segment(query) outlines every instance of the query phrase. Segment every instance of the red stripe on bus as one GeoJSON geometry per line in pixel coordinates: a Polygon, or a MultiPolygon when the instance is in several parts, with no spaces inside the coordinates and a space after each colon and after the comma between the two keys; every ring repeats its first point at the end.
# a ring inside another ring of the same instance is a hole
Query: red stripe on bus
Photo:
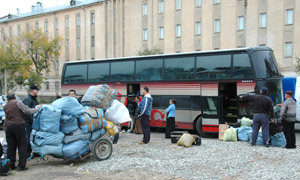
{"type": "Polygon", "coordinates": [[[219,128],[217,127],[202,127],[202,131],[207,132],[219,132],[219,128]]]}

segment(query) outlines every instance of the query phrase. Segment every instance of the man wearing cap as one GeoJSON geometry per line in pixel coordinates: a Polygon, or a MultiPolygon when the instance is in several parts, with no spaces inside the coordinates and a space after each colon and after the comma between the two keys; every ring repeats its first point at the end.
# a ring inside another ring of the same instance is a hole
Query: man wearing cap
{"type": "Polygon", "coordinates": [[[267,96],[268,94],[268,89],[264,86],[261,90],[259,95],[247,95],[241,98],[247,101],[250,101],[254,103],[254,111],[253,124],[252,129],[253,127],[252,140],[251,145],[255,147],[258,135],[258,133],[261,126],[262,130],[263,140],[266,147],[269,147],[269,130],[270,116],[273,122],[274,120],[274,108],[273,103],[271,98],[267,96]]]}
{"type": "MultiPolygon", "coordinates": [[[[33,85],[30,86],[30,91],[28,95],[24,98],[22,102],[28,107],[30,108],[34,108],[39,104],[37,100],[38,95],[38,91],[41,89],[37,87],[39,86],[33,85]]],[[[24,113],[25,127],[26,132],[27,148],[27,157],[30,157],[32,151],[30,141],[30,135],[32,130],[33,116],[31,115],[25,115],[24,113]]]]}

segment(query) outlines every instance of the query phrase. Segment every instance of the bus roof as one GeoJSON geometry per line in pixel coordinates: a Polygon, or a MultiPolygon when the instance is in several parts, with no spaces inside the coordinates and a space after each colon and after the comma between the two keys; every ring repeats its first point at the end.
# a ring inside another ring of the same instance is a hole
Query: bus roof
{"type": "Polygon", "coordinates": [[[246,52],[251,53],[254,51],[261,51],[265,50],[272,51],[272,49],[268,47],[262,46],[258,46],[260,47],[250,47],[244,48],[226,49],[219,50],[201,51],[192,52],[180,53],[160,54],[155,55],[137,56],[121,57],[115,58],[99,59],[91,60],[75,61],[65,63],[67,64],[85,63],[90,62],[105,61],[110,61],[125,60],[140,59],[145,58],[162,57],[186,55],[206,54],[219,53],[223,53],[231,51],[232,52],[246,52]]]}

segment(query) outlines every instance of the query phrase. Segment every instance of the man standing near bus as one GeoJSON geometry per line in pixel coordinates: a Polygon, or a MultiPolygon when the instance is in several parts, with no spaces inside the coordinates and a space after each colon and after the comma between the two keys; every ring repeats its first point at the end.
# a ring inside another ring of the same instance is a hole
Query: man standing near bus
{"type": "Polygon", "coordinates": [[[142,92],[144,96],[142,100],[141,101],[138,106],[140,110],[140,114],[139,114],[141,125],[141,126],[143,133],[143,141],[142,141],[138,144],[148,144],[150,141],[150,127],[149,122],[150,124],[150,118],[152,107],[153,98],[152,97],[149,92],[149,88],[148,87],[144,87],[142,91],[142,92]]]}
{"type": "Polygon", "coordinates": [[[261,90],[259,95],[247,95],[241,98],[247,101],[252,101],[254,104],[254,108],[253,127],[252,139],[251,146],[255,146],[258,135],[258,134],[260,127],[262,127],[262,131],[263,139],[265,146],[268,147],[270,146],[269,141],[269,133],[270,115],[273,122],[274,120],[274,110],[273,103],[271,98],[267,96],[268,92],[268,89],[264,86],[261,90]]]}

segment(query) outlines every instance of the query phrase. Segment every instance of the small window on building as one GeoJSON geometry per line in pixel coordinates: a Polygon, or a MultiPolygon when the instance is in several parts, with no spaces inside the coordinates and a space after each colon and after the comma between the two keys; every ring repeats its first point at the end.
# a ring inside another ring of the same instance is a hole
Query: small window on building
{"type": "Polygon", "coordinates": [[[293,9],[288,9],[286,12],[286,24],[289,25],[293,24],[293,16],[294,12],[293,14],[293,9]]]}
{"type": "Polygon", "coordinates": [[[79,27],[81,22],[80,15],[81,14],[77,14],[76,17],[76,26],[79,27]]]}
{"type": "Polygon", "coordinates": [[[48,80],[45,85],[45,88],[46,90],[50,90],[50,84],[48,80]]]}
{"type": "Polygon", "coordinates": [[[182,32],[181,31],[181,25],[179,24],[177,25],[176,26],[176,37],[181,37],[182,32]]]}
{"type": "Polygon", "coordinates": [[[164,13],[164,1],[159,1],[158,6],[158,12],[161,13],[159,14],[164,13]]]}
{"type": "Polygon", "coordinates": [[[285,57],[291,57],[292,55],[292,42],[286,42],[285,45],[285,57]]]}
{"type": "Polygon", "coordinates": [[[60,84],[57,80],[55,83],[55,90],[58,91],[60,90],[60,84]]]}
{"type": "Polygon", "coordinates": [[[66,39],[66,49],[69,49],[69,39],[66,39]]]}
{"type": "Polygon", "coordinates": [[[21,34],[21,29],[20,25],[17,25],[17,34],[20,38],[21,34]]]}
{"type": "Polygon", "coordinates": [[[48,22],[47,19],[44,23],[44,32],[48,32],[48,22]]]}
{"type": "Polygon", "coordinates": [[[159,39],[164,39],[164,27],[160,27],[159,30],[159,39]]]}
{"type": "Polygon", "coordinates": [[[26,33],[29,33],[30,28],[29,24],[26,24],[26,33]]]}
{"type": "Polygon", "coordinates": [[[221,2],[221,0],[214,0],[215,5],[216,4],[220,4],[221,2]]]}
{"type": "Polygon", "coordinates": [[[143,29],[143,40],[146,41],[148,40],[148,33],[147,29],[143,29]]]}
{"type": "Polygon", "coordinates": [[[264,28],[267,27],[267,14],[265,13],[261,13],[260,16],[260,27],[264,28]]]}
{"type": "Polygon", "coordinates": [[[91,47],[95,47],[95,36],[91,36],[91,47]]]}
{"type": "Polygon", "coordinates": [[[195,0],[195,6],[197,7],[201,7],[202,5],[202,0],[195,0]]]}
{"type": "Polygon", "coordinates": [[[182,6],[181,8],[182,4],[182,1],[180,0],[176,0],[176,10],[181,10],[182,6]]]}
{"type": "Polygon", "coordinates": [[[93,13],[95,12],[91,13],[91,24],[95,24],[95,13],[93,13]]]}
{"type": "Polygon", "coordinates": [[[35,23],[35,28],[38,29],[39,27],[39,22],[37,20],[35,23]]]}
{"type": "Polygon", "coordinates": [[[13,32],[12,31],[12,27],[9,27],[9,36],[12,37],[13,32]]]}
{"type": "Polygon", "coordinates": [[[238,19],[238,30],[243,30],[244,28],[244,17],[243,16],[239,16],[238,19]]]}
{"type": "Polygon", "coordinates": [[[220,33],[220,19],[215,19],[214,24],[214,32],[216,33],[220,33]]]}
{"type": "Polygon", "coordinates": [[[143,16],[147,16],[148,12],[148,4],[143,4],[142,7],[143,16]]]}
{"type": "Polygon", "coordinates": [[[80,43],[80,38],[77,38],[76,43],[78,45],[76,45],[79,50],[81,44],[80,43]]]}
{"type": "Polygon", "coordinates": [[[58,30],[59,25],[58,24],[58,19],[56,17],[55,21],[55,25],[53,26],[55,26],[55,30],[58,30]]]}
{"type": "Polygon", "coordinates": [[[59,71],[59,62],[60,61],[56,60],[55,65],[55,70],[58,71],[59,71]]]}
{"type": "Polygon", "coordinates": [[[65,28],[68,29],[69,29],[69,17],[66,17],[65,20],[65,28]]]}
{"type": "Polygon", "coordinates": [[[201,35],[201,22],[196,22],[195,26],[195,30],[196,34],[195,32],[196,35],[201,35]]]}

